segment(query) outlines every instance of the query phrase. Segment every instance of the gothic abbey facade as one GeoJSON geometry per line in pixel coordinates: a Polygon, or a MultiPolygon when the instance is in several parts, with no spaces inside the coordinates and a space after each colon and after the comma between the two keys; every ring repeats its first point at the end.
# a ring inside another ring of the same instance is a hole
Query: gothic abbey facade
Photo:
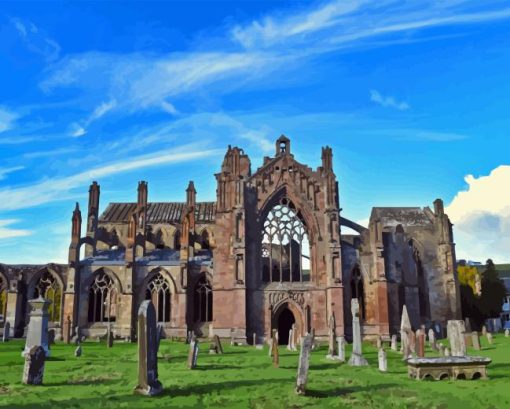
{"type": "Polygon", "coordinates": [[[378,207],[372,209],[368,229],[341,216],[337,178],[333,170],[331,147],[322,148],[322,165],[315,170],[297,161],[291,151],[290,141],[282,135],[276,142],[275,157],[264,157],[262,166],[252,174],[250,159],[242,149],[229,146],[216,179],[217,195],[215,202],[197,202],[193,182],[188,185],[185,202],[149,202],[147,182],[139,182],[137,201],[132,203],[110,203],[100,215],[100,186],[94,181],[90,187],[87,214],[84,221],[78,203],[73,213],[68,264],[28,265],[0,265],[0,327],[9,321],[13,335],[22,336],[28,323],[27,300],[41,296],[51,300],[50,321],[58,332],[67,316],[87,336],[94,337],[105,333],[108,324],[119,337],[133,337],[137,309],[143,300],[152,299],[166,336],[184,337],[191,328],[200,334],[213,324],[214,333],[222,337],[235,337],[238,342],[252,342],[254,332],[259,343],[270,335],[272,328],[279,330],[280,342],[285,342],[293,322],[301,334],[314,330],[317,336],[327,336],[329,317],[334,314],[337,334],[351,335],[350,299],[358,297],[364,337],[398,333],[403,305],[407,306],[413,327],[460,317],[459,291],[455,268],[455,251],[451,224],[438,198],[433,207],[378,207]]]}

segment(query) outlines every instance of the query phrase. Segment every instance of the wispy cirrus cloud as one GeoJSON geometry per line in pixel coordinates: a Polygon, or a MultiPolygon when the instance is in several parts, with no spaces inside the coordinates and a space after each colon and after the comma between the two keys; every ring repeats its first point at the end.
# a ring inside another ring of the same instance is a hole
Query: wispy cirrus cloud
{"type": "Polygon", "coordinates": [[[28,50],[43,57],[46,61],[51,62],[58,59],[61,49],[60,45],[54,40],[48,36],[48,34],[33,23],[29,21],[25,21],[19,18],[12,18],[11,22],[28,50]]]}
{"type": "Polygon", "coordinates": [[[375,90],[370,90],[370,100],[384,107],[387,107],[403,111],[409,109],[410,107],[408,103],[404,101],[398,101],[392,96],[383,96],[379,91],[375,90]]]}
{"type": "Polygon", "coordinates": [[[70,129],[70,135],[74,137],[79,137],[85,135],[90,124],[104,116],[108,112],[114,109],[117,105],[116,99],[112,99],[111,101],[105,102],[100,103],[85,120],[71,124],[70,129]]]}
{"type": "Polygon", "coordinates": [[[0,240],[5,239],[17,237],[28,236],[32,234],[32,231],[24,229],[15,229],[7,227],[20,221],[16,219],[0,219],[0,240]]]}
{"type": "Polygon", "coordinates": [[[188,145],[170,150],[158,152],[154,154],[128,158],[99,167],[95,167],[75,174],[64,177],[46,179],[23,187],[7,188],[0,189],[0,210],[14,210],[27,208],[58,200],[68,199],[74,195],[73,190],[80,187],[84,188],[90,181],[133,170],[159,165],[180,163],[221,154],[224,150],[210,149],[199,149],[194,145],[188,145]]]}
{"type": "Polygon", "coordinates": [[[19,117],[19,115],[6,108],[0,106],[0,133],[4,132],[12,128],[15,122],[19,117]]]}
{"type": "Polygon", "coordinates": [[[22,166],[16,166],[14,167],[4,168],[0,168],[0,180],[1,180],[5,179],[7,175],[13,172],[24,169],[26,167],[22,166]]]}

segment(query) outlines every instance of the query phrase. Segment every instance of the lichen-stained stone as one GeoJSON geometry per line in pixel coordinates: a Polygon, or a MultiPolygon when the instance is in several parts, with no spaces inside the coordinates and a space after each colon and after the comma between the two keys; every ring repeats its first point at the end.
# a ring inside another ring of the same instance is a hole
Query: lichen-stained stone
{"type": "Polygon", "coordinates": [[[45,360],[46,356],[44,348],[41,346],[32,346],[29,350],[25,355],[25,363],[23,373],[22,383],[30,385],[41,385],[43,382],[44,369],[45,365],[45,360]]]}

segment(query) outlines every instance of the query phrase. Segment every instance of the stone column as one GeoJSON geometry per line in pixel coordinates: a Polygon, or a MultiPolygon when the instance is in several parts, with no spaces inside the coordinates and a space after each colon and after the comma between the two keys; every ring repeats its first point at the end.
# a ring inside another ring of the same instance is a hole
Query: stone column
{"type": "Polygon", "coordinates": [[[149,396],[153,396],[162,392],[163,388],[158,379],[157,358],[157,337],[156,314],[153,304],[150,300],[146,300],[141,303],[138,313],[138,356],[139,360],[138,367],[138,384],[135,389],[135,392],[149,396]]]}
{"type": "Polygon", "coordinates": [[[46,358],[50,356],[50,353],[48,343],[48,318],[49,320],[48,308],[51,303],[51,301],[41,298],[29,300],[29,322],[25,348],[21,355],[24,356],[34,346],[41,346],[44,350],[46,358]]]}

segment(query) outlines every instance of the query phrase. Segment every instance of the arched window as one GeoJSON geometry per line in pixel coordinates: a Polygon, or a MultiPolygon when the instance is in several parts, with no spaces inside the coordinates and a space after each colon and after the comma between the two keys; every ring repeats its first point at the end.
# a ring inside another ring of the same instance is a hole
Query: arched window
{"type": "Polygon", "coordinates": [[[213,295],[211,286],[209,282],[205,276],[202,276],[198,281],[195,287],[195,321],[204,322],[211,322],[213,318],[213,295]]]}
{"type": "Polygon", "coordinates": [[[101,269],[100,272],[96,274],[92,283],[90,286],[89,291],[88,321],[92,323],[95,322],[116,322],[117,302],[117,291],[112,278],[101,269]]]}
{"type": "Polygon", "coordinates": [[[306,227],[291,201],[284,197],[280,200],[279,204],[272,208],[269,212],[264,222],[262,234],[262,282],[305,281],[310,281],[310,246],[306,227]]]}
{"type": "Polygon", "coordinates": [[[356,266],[353,270],[352,274],[351,283],[351,295],[352,299],[357,298],[360,310],[360,317],[364,320],[366,319],[365,298],[364,290],[363,279],[359,266],[356,266]]]}
{"type": "Polygon", "coordinates": [[[36,282],[32,298],[37,298],[41,297],[52,301],[48,308],[49,318],[49,322],[60,322],[60,316],[62,300],[62,289],[54,275],[50,272],[47,269],[39,278],[36,282]]]}
{"type": "Polygon", "coordinates": [[[156,310],[156,314],[157,322],[169,322],[170,320],[171,305],[170,288],[168,283],[160,273],[157,273],[149,282],[147,286],[145,297],[146,300],[151,300],[156,310]]]}
{"type": "Polygon", "coordinates": [[[0,275],[0,324],[4,323],[5,322],[5,318],[7,303],[7,281],[1,273],[0,275]]]}

